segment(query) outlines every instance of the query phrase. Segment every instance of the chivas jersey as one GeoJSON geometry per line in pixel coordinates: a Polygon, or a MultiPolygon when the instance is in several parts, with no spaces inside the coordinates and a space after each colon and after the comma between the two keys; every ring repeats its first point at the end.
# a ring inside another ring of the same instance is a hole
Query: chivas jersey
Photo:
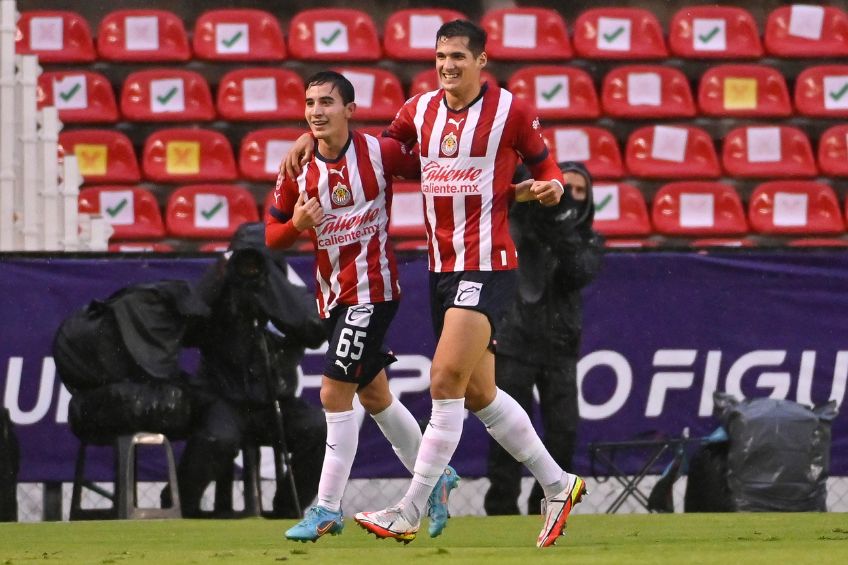
{"type": "Polygon", "coordinates": [[[461,110],[452,110],[446,105],[443,89],[415,96],[403,105],[386,134],[410,145],[417,141],[420,145],[421,178],[428,241],[430,270],[437,272],[507,270],[517,267],[516,251],[508,230],[508,210],[515,197],[510,185],[519,158],[524,160],[538,180],[556,179],[563,184],[562,176],[541,137],[539,120],[529,106],[503,89],[486,84],[477,99],[461,110]]]}
{"type": "Polygon", "coordinates": [[[316,144],[314,156],[296,180],[278,180],[274,195],[275,201],[266,218],[266,241],[270,247],[290,247],[300,235],[290,220],[300,193],[304,195],[304,201],[317,196],[325,214],[320,224],[309,230],[316,252],[316,290],[319,313],[324,318],[329,317],[331,309],[340,304],[350,305],[398,300],[400,293],[396,264],[390,245],[387,231],[392,199],[391,180],[393,175],[409,177],[417,176],[418,160],[400,143],[394,140],[353,132],[337,160],[330,161],[321,157],[316,144]]]}

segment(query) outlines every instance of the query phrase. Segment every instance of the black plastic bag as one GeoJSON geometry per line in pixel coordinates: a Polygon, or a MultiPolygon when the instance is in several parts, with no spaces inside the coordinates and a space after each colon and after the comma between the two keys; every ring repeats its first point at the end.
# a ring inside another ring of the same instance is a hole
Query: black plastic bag
{"type": "Polygon", "coordinates": [[[731,512],[735,510],[727,480],[727,461],[729,445],[727,441],[706,444],[697,450],[689,462],[688,476],[684,500],[684,512],[731,512]]]}

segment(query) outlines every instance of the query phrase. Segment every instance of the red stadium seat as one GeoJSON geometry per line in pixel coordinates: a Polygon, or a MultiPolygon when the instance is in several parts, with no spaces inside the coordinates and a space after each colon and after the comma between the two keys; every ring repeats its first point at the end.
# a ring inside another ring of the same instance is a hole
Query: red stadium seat
{"type": "Polygon", "coordinates": [[[656,17],[649,11],[637,8],[597,8],[583,11],[576,21],[574,28],[574,47],[577,54],[585,58],[600,59],[640,60],[666,58],[668,54],[663,38],[663,31],[656,17]]]}
{"type": "Polygon", "coordinates": [[[592,126],[584,126],[574,127],[558,126],[544,129],[542,133],[545,141],[557,162],[570,161],[579,161],[584,163],[594,179],[619,179],[624,173],[621,155],[615,137],[607,130],[592,126]]]}
{"type": "Polygon", "coordinates": [[[668,67],[649,65],[628,65],[613,69],[604,78],[602,93],[602,104],[606,115],[626,119],[648,119],[694,117],[696,110],[688,80],[681,71],[668,67]]]}
{"type": "Polygon", "coordinates": [[[671,21],[669,32],[669,47],[674,56],[696,59],[756,59],[762,57],[763,51],[756,22],[750,13],[745,8],[730,6],[688,6],[676,12],[671,21]]]}
{"type": "Polygon", "coordinates": [[[614,184],[599,184],[593,185],[593,196],[595,207],[595,212],[593,228],[605,236],[640,236],[650,234],[651,226],[644,197],[640,191],[632,185],[624,183],[614,184]]]}
{"type": "Polygon", "coordinates": [[[142,166],[145,178],[159,182],[187,182],[233,180],[237,175],[232,149],[226,137],[217,131],[198,129],[179,128],[159,130],[151,134],[145,142],[142,157],[142,166]]]}
{"type": "Polygon", "coordinates": [[[132,143],[126,135],[118,131],[103,129],[61,131],[59,135],[59,143],[65,154],[75,154],[85,184],[100,183],[137,183],[140,179],[138,163],[132,143]]]}
{"type": "Polygon", "coordinates": [[[241,223],[259,221],[256,203],[250,192],[240,186],[212,184],[182,186],[172,192],[168,200],[165,219],[168,234],[172,236],[199,239],[229,239],[241,223]]]}
{"type": "Polygon", "coordinates": [[[291,70],[267,67],[232,70],[220,79],[217,91],[217,109],[222,118],[235,121],[259,121],[302,120],[304,115],[304,84],[299,75],[291,70]]]}
{"type": "Polygon", "coordinates": [[[627,141],[625,159],[629,172],[636,177],[672,179],[676,178],[687,179],[710,179],[720,177],[721,171],[712,139],[706,131],[693,126],[664,126],[659,125],[640,128],[632,132],[627,141]]]}
{"type": "Polygon", "coordinates": [[[732,186],[717,182],[674,182],[662,186],[654,197],[652,209],[652,222],[656,231],[665,235],[699,236],[708,235],[729,235],[742,234],[748,231],[745,215],[740,198],[732,186]]]}
{"type": "MultiPolygon", "coordinates": [[[[342,74],[353,84],[355,92],[356,110],[353,116],[355,120],[372,121],[391,121],[406,99],[399,78],[390,71],[373,67],[338,67],[333,69],[342,74]]],[[[301,115],[303,110],[301,104],[301,115]]]]}
{"type": "Polygon", "coordinates": [[[393,186],[392,211],[389,226],[389,234],[394,238],[421,240],[427,237],[425,225],[424,205],[419,181],[394,181],[393,186]]]}
{"type": "Polygon", "coordinates": [[[836,7],[795,4],[791,6],[780,6],[770,13],[766,25],[764,40],[766,49],[769,54],[780,57],[838,57],[848,55],[848,14],[836,7]]]}
{"type": "Polygon", "coordinates": [[[742,178],[813,177],[817,175],[817,169],[809,140],[804,132],[794,127],[776,126],[747,126],[734,129],[725,136],[722,155],[723,166],[729,176],[742,178]]]}
{"type": "Polygon", "coordinates": [[[79,13],[67,11],[34,10],[22,12],[17,23],[16,53],[38,55],[40,63],[88,63],[96,60],[96,55],[89,24],[79,13]]]}
{"type": "Polygon", "coordinates": [[[383,45],[387,58],[402,61],[424,61],[431,62],[434,57],[437,30],[444,23],[458,19],[468,19],[465,15],[458,11],[447,9],[425,8],[399,10],[389,15],[384,27],[383,45]]]}
{"type": "Polygon", "coordinates": [[[114,230],[111,239],[118,240],[160,239],[166,235],[157,200],[150,192],[139,187],[117,186],[100,186],[81,189],[78,199],[79,212],[102,216],[111,224],[114,230]]]}
{"type": "Polygon", "coordinates": [[[383,57],[376,28],[373,21],[367,13],[359,10],[342,8],[323,8],[300,11],[291,19],[289,31],[289,53],[296,59],[314,61],[352,61],[375,62],[383,57]]]}
{"type": "Polygon", "coordinates": [[[64,71],[60,72],[45,72],[38,77],[37,96],[37,107],[54,106],[58,109],[59,118],[64,123],[101,123],[118,121],[119,116],[113,89],[107,78],[98,73],[90,71],[64,71]]]}
{"type": "Polygon", "coordinates": [[[839,125],[830,128],[823,133],[820,138],[818,148],[818,163],[822,173],[828,176],[837,176],[844,177],[848,176],[848,125],[839,125]]]}
{"type": "Polygon", "coordinates": [[[266,11],[254,9],[214,9],[204,13],[196,20],[192,42],[195,55],[201,59],[220,61],[280,61],[286,58],[286,50],[282,30],[275,16],[266,11]]]}
{"type": "Polygon", "coordinates": [[[836,195],[831,187],[825,184],[811,181],[772,181],[758,185],[750,197],[748,213],[750,226],[756,232],[767,234],[807,234],[842,233],[845,228],[836,195]]]}
{"type": "Polygon", "coordinates": [[[595,118],[599,116],[600,112],[597,96],[591,76],[586,71],[574,67],[558,66],[526,66],[517,71],[510,77],[507,88],[517,97],[525,100],[535,107],[539,117],[543,119],[572,119],[595,118]]]}
{"type": "Polygon", "coordinates": [[[242,177],[255,181],[267,181],[274,182],[278,175],[280,163],[296,139],[307,131],[299,128],[270,128],[251,131],[242,139],[239,152],[239,167],[242,177]]]}
{"type": "Polygon", "coordinates": [[[126,77],[121,92],[121,111],[129,121],[204,121],[211,120],[216,116],[208,84],[201,75],[193,71],[177,69],[159,69],[133,72],[126,77]]]}
{"type": "Polygon", "coordinates": [[[786,83],[782,74],[774,68],[762,65],[720,65],[708,69],[702,77],[699,86],[698,101],[702,113],[709,116],[724,117],[785,117],[793,113],[786,83]]]}
{"type": "Polygon", "coordinates": [[[108,251],[114,253],[168,253],[176,251],[171,245],[159,242],[119,242],[117,243],[110,243],[108,247],[108,251]]]}
{"type": "MultiPolygon", "coordinates": [[[[434,69],[426,69],[416,74],[413,78],[410,85],[408,96],[412,97],[419,94],[436,90],[441,88],[437,73],[434,69]]],[[[497,86],[498,82],[494,75],[485,70],[481,72],[481,84],[486,83],[490,83],[497,86]]]]}
{"type": "Polygon", "coordinates": [[[100,58],[112,61],[141,62],[186,61],[190,59],[191,55],[186,32],[182,20],[175,14],[165,10],[117,10],[106,15],[99,25],[97,37],[97,47],[100,58]]]}
{"type": "Polygon", "coordinates": [[[795,104],[800,114],[813,117],[842,118],[848,117],[848,65],[826,65],[810,67],[804,70],[796,77],[795,88],[795,104]]]}
{"type": "Polygon", "coordinates": [[[572,54],[565,22],[558,11],[542,8],[504,8],[489,10],[483,15],[480,24],[487,32],[488,36],[486,48],[487,55],[494,60],[510,60],[523,61],[534,60],[559,61],[570,58],[572,54]]]}

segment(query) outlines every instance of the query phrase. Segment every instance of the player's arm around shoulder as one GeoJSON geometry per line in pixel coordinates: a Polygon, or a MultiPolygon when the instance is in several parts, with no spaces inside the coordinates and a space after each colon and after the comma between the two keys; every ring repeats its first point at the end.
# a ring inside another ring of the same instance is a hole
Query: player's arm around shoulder
{"type": "Polygon", "coordinates": [[[385,137],[380,137],[379,142],[382,154],[383,162],[384,167],[388,176],[395,176],[407,179],[415,179],[420,177],[420,161],[418,153],[414,148],[410,148],[405,144],[393,138],[385,137]]]}

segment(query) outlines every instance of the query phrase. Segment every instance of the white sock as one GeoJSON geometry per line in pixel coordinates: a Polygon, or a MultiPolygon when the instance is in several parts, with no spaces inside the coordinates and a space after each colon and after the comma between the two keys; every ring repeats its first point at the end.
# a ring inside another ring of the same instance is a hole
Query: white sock
{"type": "Polygon", "coordinates": [[[325,453],[318,490],[318,505],[335,512],[340,511],[342,497],[345,489],[356,452],[358,444],[359,431],[354,418],[354,410],[343,412],[325,413],[327,425],[327,435],[325,453]]]}
{"type": "Polygon", "coordinates": [[[459,399],[433,400],[431,418],[423,436],[414,467],[414,476],[408,491],[399,504],[403,516],[412,523],[418,522],[426,506],[427,500],[435,485],[447,466],[459,442],[462,431],[464,415],[464,397],[459,399]]]}
{"type": "Polygon", "coordinates": [[[528,468],[543,488],[547,498],[552,496],[565,488],[568,477],[561,467],[555,462],[536,432],[529,417],[522,407],[507,393],[498,388],[494,401],[488,406],[476,412],[475,415],[482,421],[490,435],[509,453],[528,468]]]}
{"type": "Polygon", "coordinates": [[[392,403],[386,408],[377,414],[371,416],[383,434],[391,444],[394,451],[400,460],[410,473],[414,473],[414,467],[422,437],[422,433],[418,423],[408,409],[396,397],[392,396],[392,403]]]}

